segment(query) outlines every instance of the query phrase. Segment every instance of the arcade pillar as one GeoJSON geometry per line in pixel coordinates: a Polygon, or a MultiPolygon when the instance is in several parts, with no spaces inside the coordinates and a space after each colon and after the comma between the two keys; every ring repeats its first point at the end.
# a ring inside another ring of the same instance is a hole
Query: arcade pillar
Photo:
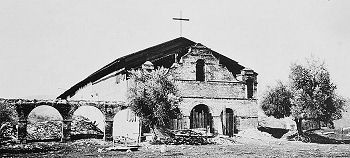
{"type": "Polygon", "coordinates": [[[113,140],[113,119],[106,119],[105,122],[105,133],[104,140],[113,140]]]}
{"type": "Polygon", "coordinates": [[[61,141],[64,142],[69,141],[71,138],[71,124],[72,120],[70,119],[64,119],[62,122],[62,136],[61,141]]]}
{"type": "Polygon", "coordinates": [[[26,143],[27,129],[27,125],[28,121],[26,120],[19,120],[18,123],[18,141],[19,139],[21,143],[26,143]]]}

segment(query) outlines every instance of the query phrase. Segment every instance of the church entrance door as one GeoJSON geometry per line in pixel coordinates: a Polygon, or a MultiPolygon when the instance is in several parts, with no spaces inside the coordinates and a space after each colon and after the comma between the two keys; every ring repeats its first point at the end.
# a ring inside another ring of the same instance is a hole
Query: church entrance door
{"type": "Polygon", "coordinates": [[[191,129],[198,128],[204,128],[211,132],[212,128],[212,116],[209,110],[208,106],[207,106],[203,104],[199,104],[192,109],[190,119],[190,127],[191,129]]]}
{"type": "Polygon", "coordinates": [[[235,131],[235,120],[234,111],[232,109],[228,108],[226,108],[226,116],[223,115],[223,111],[221,114],[221,118],[223,125],[223,133],[224,135],[233,136],[233,135],[235,131]],[[225,118],[225,122],[224,120],[225,118]]]}

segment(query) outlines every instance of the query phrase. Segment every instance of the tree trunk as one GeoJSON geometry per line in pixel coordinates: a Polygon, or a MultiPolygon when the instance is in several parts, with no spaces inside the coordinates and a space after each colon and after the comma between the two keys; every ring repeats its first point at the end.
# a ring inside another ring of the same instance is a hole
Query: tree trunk
{"type": "Polygon", "coordinates": [[[298,134],[301,135],[303,134],[302,127],[302,119],[300,118],[295,118],[295,120],[294,120],[296,123],[298,134]]]}
{"type": "Polygon", "coordinates": [[[331,121],[328,123],[330,124],[329,128],[331,129],[335,129],[334,123],[335,122],[331,121]]]}
{"type": "Polygon", "coordinates": [[[158,140],[163,139],[170,138],[174,137],[174,134],[168,129],[164,127],[155,126],[154,125],[152,129],[153,133],[153,140],[158,140]]]}

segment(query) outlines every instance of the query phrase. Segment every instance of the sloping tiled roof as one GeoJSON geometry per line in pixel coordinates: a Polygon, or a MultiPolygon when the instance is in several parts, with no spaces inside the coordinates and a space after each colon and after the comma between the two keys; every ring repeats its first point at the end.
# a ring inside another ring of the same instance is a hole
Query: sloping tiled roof
{"type": "MultiPolygon", "coordinates": [[[[195,45],[196,43],[190,40],[183,37],[180,37],[169,41],[146,49],[121,57],[112,62],[90,75],[67,90],[56,98],[62,99],[66,99],[75,95],[76,92],[87,85],[96,81],[112,73],[123,69],[128,70],[139,67],[146,61],[151,61],[155,67],[158,66],[170,67],[174,63],[175,59],[174,54],[178,54],[177,58],[179,59],[188,52],[188,48],[195,45]]],[[[235,61],[222,55],[218,53],[213,51],[213,55],[219,58],[221,64],[225,65],[233,74],[238,74],[244,67],[240,65],[235,61]]],[[[120,71],[120,73],[125,73],[125,71],[120,71]]]]}

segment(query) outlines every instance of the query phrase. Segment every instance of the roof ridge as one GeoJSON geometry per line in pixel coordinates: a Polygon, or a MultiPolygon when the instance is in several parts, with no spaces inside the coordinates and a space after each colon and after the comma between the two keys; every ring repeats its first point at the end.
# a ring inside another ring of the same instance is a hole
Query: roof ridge
{"type": "Polygon", "coordinates": [[[142,58],[140,62],[143,62],[141,64],[153,57],[154,57],[159,54],[163,53],[164,54],[171,54],[184,47],[187,47],[192,45],[196,43],[184,37],[179,37],[172,40],[153,46],[118,58],[100,69],[96,71],[64,92],[56,98],[64,99],[68,99],[66,98],[73,96],[78,90],[95,81],[102,78],[107,75],[122,68],[128,67],[132,67],[139,64],[138,61],[136,60],[137,56],[141,56],[142,58]],[[127,63],[130,62],[132,63],[127,63]]]}

